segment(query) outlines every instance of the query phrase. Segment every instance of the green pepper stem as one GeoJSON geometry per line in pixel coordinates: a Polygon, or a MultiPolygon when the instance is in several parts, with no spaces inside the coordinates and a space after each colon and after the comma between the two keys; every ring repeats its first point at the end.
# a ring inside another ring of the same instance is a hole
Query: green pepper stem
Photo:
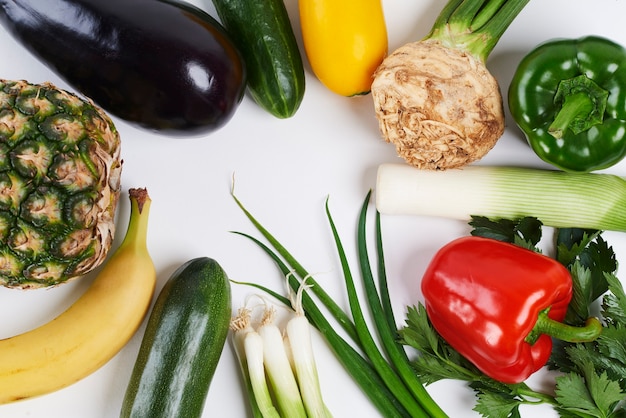
{"type": "Polygon", "coordinates": [[[560,108],[553,121],[548,128],[548,133],[557,139],[561,139],[567,129],[576,134],[586,131],[595,125],[602,124],[606,107],[609,92],[597,84],[591,79],[583,74],[572,78],[561,80],[554,97],[555,105],[560,105],[560,108]]]}
{"type": "Polygon", "coordinates": [[[508,27],[530,0],[449,0],[439,15],[426,39],[437,39],[449,48],[460,49],[468,52],[484,62],[508,27]]]}
{"type": "Polygon", "coordinates": [[[593,102],[587,94],[583,93],[575,93],[577,94],[568,95],[563,103],[563,105],[548,128],[548,133],[557,139],[563,138],[563,133],[568,128],[569,128],[574,120],[579,118],[583,118],[590,113],[593,108],[593,102]]]}
{"type": "Polygon", "coordinates": [[[579,327],[568,325],[558,321],[554,320],[548,316],[549,308],[540,312],[536,323],[533,329],[525,339],[530,345],[534,344],[540,335],[544,334],[563,341],[575,343],[582,342],[588,342],[593,341],[599,337],[602,331],[602,324],[597,318],[593,317],[587,319],[585,325],[579,327]]]}

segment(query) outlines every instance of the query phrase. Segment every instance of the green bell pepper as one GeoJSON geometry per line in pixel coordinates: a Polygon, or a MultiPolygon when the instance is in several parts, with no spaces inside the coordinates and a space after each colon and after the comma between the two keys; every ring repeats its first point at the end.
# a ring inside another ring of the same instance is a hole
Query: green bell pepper
{"type": "Polygon", "coordinates": [[[509,89],[508,102],[512,117],[523,132],[534,152],[543,160],[564,171],[577,172],[588,172],[608,168],[626,157],[626,49],[610,40],[595,36],[589,36],[577,39],[563,39],[551,40],[536,47],[522,59],[514,75],[509,89]]]}

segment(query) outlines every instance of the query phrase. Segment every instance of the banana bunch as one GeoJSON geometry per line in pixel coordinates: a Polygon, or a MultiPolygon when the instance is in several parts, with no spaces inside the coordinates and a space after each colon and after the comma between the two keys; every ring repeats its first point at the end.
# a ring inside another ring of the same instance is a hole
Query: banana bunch
{"type": "Polygon", "coordinates": [[[151,201],[145,189],[131,189],[129,193],[131,204],[131,212],[127,233],[122,243],[106,263],[85,293],[72,305],[52,321],[32,330],[10,338],[0,340],[0,404],[7,403],[48,393],[65,387],[91,374],[115,356],[134,334],[139,327],[150,306],[156,283],[156,272],[146,244],[149,210],[151,201]]]}

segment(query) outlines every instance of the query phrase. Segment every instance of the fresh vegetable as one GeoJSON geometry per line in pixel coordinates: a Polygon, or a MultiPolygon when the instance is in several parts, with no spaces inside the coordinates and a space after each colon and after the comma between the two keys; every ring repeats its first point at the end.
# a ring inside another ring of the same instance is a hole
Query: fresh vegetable
{"type": "Polygon", "coordinates": [[[429,319],[436,330],[447,342],[485,374],[499,381],[507,383],[520,383],[546,364],[551,354],[553,338],[574,342],[594,341],[600,334],[603,326],[596,318],[590,318],[586,327],[572,327],[563,323],[572,294],[572,280],[568,271],[562,264],[548,257],[515,245],[488,238],[471,236],[457,239],[447,244],[436,253],[423,276],[421,286],[429,319]]]}
{"type": "Polygon", "coordinates": [[[209,133],[221,127],[230,120],[242,99],[245,88],[245,67],[240,55],[219,23],[205,12],[186,2],[174,0],[45,0],[0,0],[0,22],[14,38],[73,87],[112,114],[147,129],[169,135],[193,135],[209,133]]]}
{"type": "Polygon", "coordinates": [[[420,168],[441,170],[463,166],[481,158],[492,148],[503,133],[505,125],[502,100],[498,82],[488,71],[485,62],[501,36],[529,0],[449,0],[426,37],[419,41],[404,45],[387,56],[374,74],[372,93],[375,109],[383,139],[395,145],[398,154],[410,164],[420,168]]]}
{"type": "MultiPolygon", "coordinates": [[[[305,278],[311,292],[323,306],[325,310],[321,310],[316,302],[307,292],[302,295],[302,306],[311,324],[318,329],[327,341],[339,360],[384,417],[445,417],[446,415],[430,396],[413,371],[406,353],[397,341],[397,330],[387,288],[379,218],[376,225],[379,287],[375,284],[366,246],[366,214],[370,196],[368,192],[359,217],[357,241],[359,263],[369,311],[372,315],[378,339],[370,331],[343,246],[327,205],[326,212],[336,245],[346,286],[351,314],[346,313],[324,290],[321,286],[287,250],[245,208],[238,199],[234,198],[247,217],[270,244],[271,248],[251,236],[240,233],[254,242],[274,260],[294,291],[298,289],[305,278]],[[323,312],[327,312],[341,327],[341,331],[335,329],[323,312]]],[[[263,289],[288,305],[292,305],[290,300],[266,288],[252,284],[263,289]]]]}
{"type": "Polygon", "coordinates": [[[626,90],[626,49],[607,39],[595,36],[589,36],[577,39],[561,39],[545,42],[528,53],[521,61],[510,84],[508,100],[512,116],[525,135],[534,152],[543,160],[563,170],[577,172],[588,172],[607,168],[622,160],[626,155],[626,90]]]}
{"type": "Polygon", "coordinates": [[[306,418],[306,413],[295,376],[292,371],[292,367],[284,344],[282,333],[273,321],[272,310],[270,314],[265,316],[257,331],[261,339],[263,346],[263,364],[267,372],[267,376],[272,392],[276,394],[278,409],[282,416],[298,418],[306,418]]]}
{"type": "Polygon", "coordinates": [[[623,209],[626,204],[626,179],[615,175],[595,173],[573,173],[526,168],[481,166],[469,166],[459,170],[434,171],[420,170],[405,164],[384,164],[379,166],[376,190],[376,207],[382,214],[405,214],[447,217],[469,221],[473,214],[493,218],[515,219],[527,216],[539,218],[545,225],[555,227],[574,227],[604,230],[626,231],[626,214],[623,209]]]}
{"type": "Polygon", "coordinates": [[[329,418],[333,417],[324,402],[320,385],[311,339],[312,326],[306,317],[302,304],[302,295],[305,288],[306,290],[306,281],[304,281],[295,298],[291,303],[295,310],[294,315],[287,323],[285,327],[286,335],[286,339],[290,348],[289,352],[292,358],[293,365],[304,404],[308,417],[329,418]]]}
{"type": "MultiPolygon", "coordinates": [[[[581,326],[591,311],[600,316],[604,327],[599,338],[592,342],[582,343],[566,343],[557,340],[548,367],[559,372],[544,376],[535,388],[526,383],[504,384],[485,375],[450,346],[433,328],[423,305],[408,308],[407,325],[400,330],[401,342],[418,351],[413,364],[422,381],[431,383],[445,379],[455,379],[467,382],[476,395],[475,411],[485,418],[521,417],[523,411],[528,411],[530,416],[536,416],[538,412],[531,407],[540,404],[550,405],[561,417],[622,417],[626,411],[626,382],[624,378],[626,367],[626,294],[616,274],[617,264],[614,251],[602,238],[600,231],[576,228],[554,229],[555,258],[570,271],[574,289],[565,320],[568,325],[581,326]]],[[[493,220],[482,217],[474,217],[471,222],[473,229],[470,234],[517,244],[525,248],[541,251],[537,246],[542,238],[543,224],[535,218],[503,219],[493,220]]]]}
{"type": "Polygon", "coordinates": [[[88,273],[103,262],[112,244],[115,228],[114,217],[120,191],[120,177],[122,164],[120,154],[120,137],[113,123],[105,113],[91,103],[50,84],[32,84],[25,81],[0,80],[0,285],[25,289],[56,285],[88,273]]]}
{"type": "Polygon", "coordinates": [[[231,321],[231,325],[233,345],[239,363],[242,376],[246,385],[247,394],[254,418],[280,418],[277,408],[274,406],[267,380],[263,360],[263,342],[260,336],[251,324],[251,310],[247,308],[240,308],[237,314],[231,321]]]}
{"type": "Polygon", "coordinates": [[[259,0],[255,1],[237,0],[211,0],[222,23],[228,32],[235,45],[241,53],[245,62],[247,71],[247,87],[252,98],[264,109],[278,118],[289,118],[295,114],[303,100],[305,89],[305,77],[302,59],[285,4],[282,0],[259,0]]]}
{"type": "Polygon", "coordinates": [[[300,21],[305,51],[313,72],[323,85],[333,92],[343,96],[352,96],[370,93],[373,74],[388,52],[388,41],[386,24],[381,0],[354,0],[346,1],[324,0],[299,0],[300,21]]]}
{"type": "Polygon", "coordinates": [[[208,391],[224,347],[230,321],[231,309],[231,288],[227,275],[216,261],[206,256],[190,260],[183,264],[173,273],[160,292],[148,320],[147,326],[123,401],[121,417],[179,417],[192,418],[201,416],[208,391]]]}
{"type": "Polygon", "coordinates": [[[150,305],[155,287],[156,275],[153,263],[146,245],[149,212],[151,201],[145,189],[131,189],[129,193],[131,202],[130,220],[125,238],[105,264],[85,293],[64,312],[51,321],[39,327],[16,336],[0,340],[0,403],[7,403],[46,394],[70,385],[91,374],[115,356],[134,334],[141,324],[150,305]]]}
{"type": "Polygon", "coordinates": [[[266,302],[263,316],[256,330],[251,324],[251,310],[246,307],[240,309],[231,322],[233,333],[233,340],[250,398],[252,408],[255,417],[306,417],[329,418],[333,416],[324,403],[311,341],[311,326],[302,308],[302,295],[307,284],[303,283],[297,293],[291,295],[291,301],[294,311],[282,331],[275,323],[275,308],[266,302]],[[273,398],[277,400],[275,407],[273,398]]]}

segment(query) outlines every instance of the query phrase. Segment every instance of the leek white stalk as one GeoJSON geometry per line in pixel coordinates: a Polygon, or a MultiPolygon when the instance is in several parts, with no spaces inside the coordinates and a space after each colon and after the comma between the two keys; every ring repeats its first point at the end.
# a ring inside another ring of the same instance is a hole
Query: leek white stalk
{"type": "Polygon", "coordinates": [[[406,164],[384,164],[378,167],[376,190],[376,207],[381,214],[438,216],[469,221],[472,215],[494,218],[515,219],[527,216],[535,217],[549,227],[573,227],[603,230],[626,231],[626,179],[615,175],[598,173],[574,173],[528,168],[481,166],[467,166],[462,169],[439,171],[421,170],[406,164]]]}
{"type": "Polygon", "coordinates": [[[267,309],[261,324],[257,330],[263,341],[263,360],[270,386],[275,396],[278,409],[282,416],[292,418],[307,418],[306,412],[295,376],[292,370],[290,362],[284,346],[283,338],[280,331],[273,321],[274,313],[274,309],[270,307],[267,309]]]}
{"type": "Polygon", "coordinates": [[[317,368],[312,346],[311,335],[311,326],[305,315],[302,305],[302,293],[307,288],[303,281],[292,303],[294,310],[294,315],[287,323],[285,328],[288,345],[289,346],[295,372],[304,405],[309,418],[331,418],[332,416],[324,402],[322,396],[317,368]]]}

